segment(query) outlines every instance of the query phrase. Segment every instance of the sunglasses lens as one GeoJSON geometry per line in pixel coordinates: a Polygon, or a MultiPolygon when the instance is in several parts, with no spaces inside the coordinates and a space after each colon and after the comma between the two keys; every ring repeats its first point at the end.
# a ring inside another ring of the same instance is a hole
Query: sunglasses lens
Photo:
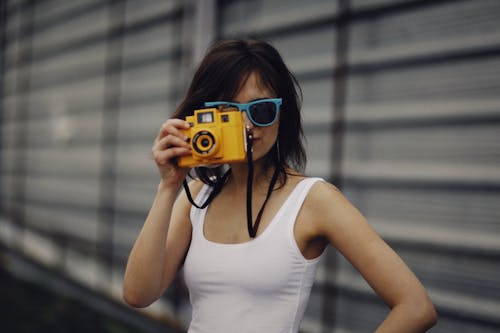
{"type": "Polygon", "coordinates": [[[260,125],[266,125],[271,123],[274,121],[277,114],[277,105],[272,102],[260,102],[254,104],[250,106],[249,111],[254,122],[260,125]]]}

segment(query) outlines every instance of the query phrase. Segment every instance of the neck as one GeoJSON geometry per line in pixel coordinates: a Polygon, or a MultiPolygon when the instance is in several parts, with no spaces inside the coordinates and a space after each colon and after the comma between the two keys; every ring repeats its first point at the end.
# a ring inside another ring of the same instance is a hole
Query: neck
{"type": "MultiPolygon", "coordinates": [[[[238,193],[246,193],[248,170],[248,165],[243,163],[239,163],[231,165],[231,175],[229,183],[232,189],[238,193]]],[[[254,164],[253,191],[266,192],[270,181],[272,176],[275,169],[274,167],[268,168],[264,168],[263,162],[258,162],[254,164]]]]}

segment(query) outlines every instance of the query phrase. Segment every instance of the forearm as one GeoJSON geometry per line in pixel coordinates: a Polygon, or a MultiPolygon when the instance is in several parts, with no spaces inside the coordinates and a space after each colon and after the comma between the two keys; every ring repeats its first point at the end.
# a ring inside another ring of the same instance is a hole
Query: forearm
{"type": "Polygon", "coordinates": [[[387,333],[391,332],[404,333],[416,333],[425,332],[436,324],[436,314],[434,308],[430,302],[425,302],[418,305],[402,304],[396,306],[392,308],[389,314],[375,332],[378,333],[387,333]]]}
{"type": "Polygon", "coordinates": [[[140,307],[148,305],[159,297],[162,289],[162,277],[164,270],[166,242],[173,206],[177,192],[160,184],[158,190],[151,208],[141,231],[133,247],[128,260],[123,283],[124,297],[129,304],[140,307]]]}

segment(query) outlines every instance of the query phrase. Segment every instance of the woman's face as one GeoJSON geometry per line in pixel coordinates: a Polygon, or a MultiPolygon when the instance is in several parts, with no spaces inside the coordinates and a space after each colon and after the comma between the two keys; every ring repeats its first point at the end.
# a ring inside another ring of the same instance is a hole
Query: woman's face
{"type": "MultiPolygon", "coordinates": [[[[272,125],[263,127],[254,125],[248,118],[246,112],[242,112],[243,120],[245,125],[253,130],[253,160],[256,161],[260,159],[270,151],[277,139],[279,126],[279,118],[272,125]]],[[[240,90],[234,98],[233,102],[242,103],[247,103],[255,100],[269,98],[276,98],[275,94],[264,85],[262,84],[259,76],[255,73],[251,73],[243,84],[240,90]]]]}

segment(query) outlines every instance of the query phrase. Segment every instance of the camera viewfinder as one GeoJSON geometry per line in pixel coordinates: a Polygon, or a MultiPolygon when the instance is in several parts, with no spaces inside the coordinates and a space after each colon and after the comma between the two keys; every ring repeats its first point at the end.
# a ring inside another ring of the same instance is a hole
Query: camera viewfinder
{"type": "Polygon", "coordinates": [[[212,111],[208,111],[210,112],[201,112],[197,114],[198,118],[198,123],[210,123],[214,122],[214,116],[212,111]]]}

